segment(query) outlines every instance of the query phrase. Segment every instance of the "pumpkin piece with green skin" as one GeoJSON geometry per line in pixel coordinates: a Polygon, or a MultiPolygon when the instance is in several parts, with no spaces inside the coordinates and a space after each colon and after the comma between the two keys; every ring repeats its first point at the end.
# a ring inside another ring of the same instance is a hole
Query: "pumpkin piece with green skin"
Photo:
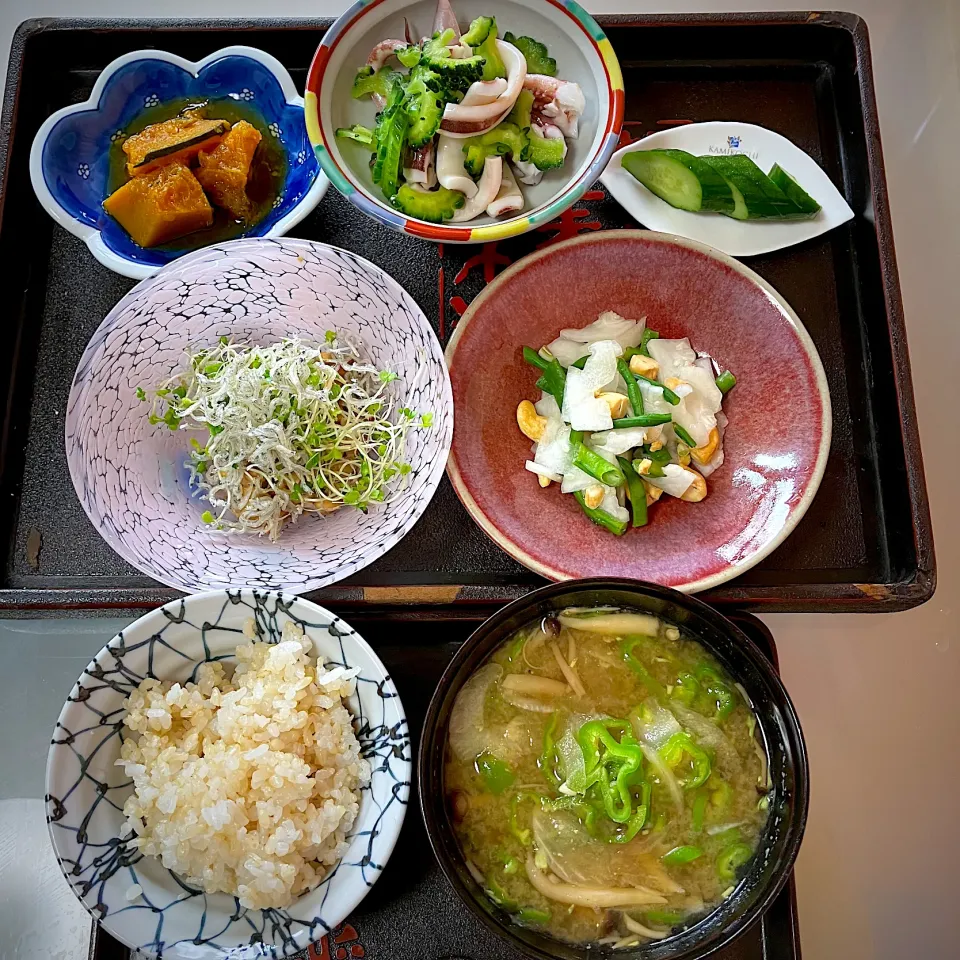
{"type": "Polygon", "coordinates": [[[220,119],[207,119],[192,111],[186,111],[182,114],[168,120],[148,125],[141,131],[124,140],[122,148],[127,157],[127,172],[132,176],[141,176],[152,172],[160,166],[169,163],[180,163],[188,167],[195,161],[201,150],[212,150],[232,127],[228,121],[220,119]]]}

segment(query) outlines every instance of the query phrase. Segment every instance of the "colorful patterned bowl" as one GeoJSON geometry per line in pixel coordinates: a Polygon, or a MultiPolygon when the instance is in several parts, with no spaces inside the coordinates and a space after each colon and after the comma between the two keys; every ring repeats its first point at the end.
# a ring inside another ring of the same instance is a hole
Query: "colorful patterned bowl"
{"type": "Polygon", "coordinates": [[[305,240],[249,238],[207,248],[188,255],[132,289],[105,318],[83,353],[71,388],[66,419],[66,449],[72,480],[87,516],[107,542],[128,562],[157,580],[187,592],[221,587],[247,587],[303,593],[337,581],[372,563],[397,543],[417,522],[439,485],[452,436],[453,408],[448,375],[436,336],[416,303],[390,276],[352,253],[305,240]],[[277,544],[259,537],[217,533],[201,522],[208,505],[192,492],[185,467],[191,431],[174,431],[147,423],[147,405],[137,398],[137,387],[149,389],[181,369],[187,344],[215,343],[224,334],[242,343],[269,344],[291,335],[318,344],[331,327],[361,338],[374,364],[400,375],[397,396],[414,411],[433,413],[432,427],[409,432],[406,457],[412,467],[406,496],[363,513],[347,507],[327,517],[304,517],[284,530],[277,544]]]}
{"type": "Polygon", "coordinates": [[[282,145],[288,165],[284,190],[276,207],[244,235],[280,237],[302,220],[320,201],[330,184],[316,162],[304,126],[303,101],[285,67],[271,55],[251,47],[231,45],[195,63],[159,50],[140,50],[119,57],[103,69],[87,101],[58,110],[43,123],[34,140],[29,161],[32,186],[42,206],[62,227],[84,240],[97,260],[115,272],[138,279],[146,278],[194,246],[173,244],[154,249],[141,248],[101,206],[108,190],[110,147],[145,109],[164,103],[188,98],[197,101],[230,97],[253,110],[282,145]]]}
{"type": "Polygon", "coordinates": [[[453,6],[463,30],[478,15],[496,16],[501,35],[509,30],[518,36],[529,35],[545,43],[558,64],[558,76],[580,84],[588,101],[577,141],[568,141],[569,150],[563,169],[546,175],[537,187],[522,186],[527,208],[520,215],[500,220],[484,216],[465,224],[434,224],[407,217],[386,202],[379,188],[372,183],[368,150],[355,143],[336,139],[335,129],[358,123],[372,127],[376,109],[371,102],[351,99],[351,86],[357,70],[364,65],[371,48],[382,39],[404,36],[404,17],[408,20],[417,36],[432,32],[436,0],[359,0],[337,19],[326,34],[315,55],[306,83],[305,112],[308,133],[322,168],[339,191],[364,212],[389,227],[437,242],[458,243],[486,242],[516,236],[553,219],[578,200],[599,177],[616,148],[623,118],[623,84],[617,57],[596,21],[574,0],[454,0],[453,6]]]}
{"type": "Polygon", "coordinates": [[[812,501],[824,472],[832,431],[830,400],[823,368],[813,343],[796,314],[771,286],[747,267],[708,246],[666,234],[619,229],[578,237],[529,256],[503,272],[477,297],[461,319],[446,351],[457,417],[448,471],[458,495],[481,528],[502,548],[532,570],[554,580],[599,576],[632,577],[693,593],[726,582],[761,561],[790,534],[812,501]],[[531,443],[517,429],[515,411],[521,399],[536,399],[535,372],[522,360],[521,346],[538,347],[553,340],[562,328],[586,326],[606,309],[646,322],[667,338],[689,337],[694,349],[707,352],[737,375],[738,383],[723,406],[730,422],[724,439],[725,464],[708,479],[708,497],[695,505],[664,496],[650,511],[650,524],[618,538],[590,524],[572,496],[560,494],[557,485],[541,490],[535,476],[524,469],[531,443]]]}
{"type": "Polygon", "coordinates": [[[67,881],[86,908],[109,933],[124,943],[168,960],[208,960],[228,956],[233,960],[291,956],[322,936],[354,910],[378,878],[395,845],[406,812],[411,776],[411,749],[406,718],[396,688],[374,651],[348,624],[323,608],[290,595],[232,590],[195,595],[150,612],[114,637],[92,660],[72,690],[60,714],[48,754],[46,778],[47,821],[53,846],[67,881]],[[143,856],[124,842],[122,807],[132,788],[122,768],[113,765],[120,755],[123,701],[144,677],[184,681],[191,678],[200,662],[232,659],[246,622],[253,619],[260,639],[278,643],[285,622],[301,624],[325,661],[360,668],[356,692],[347,704],[362,751],[372,767],[371,783],[364,791],[346,855],[328,877],[286,909],[248,910],[227,894],[205,894],[185,883],[155,858],[143,856]],[[142,896],[127,898],[135,883],[142,887],[142,896]]]}

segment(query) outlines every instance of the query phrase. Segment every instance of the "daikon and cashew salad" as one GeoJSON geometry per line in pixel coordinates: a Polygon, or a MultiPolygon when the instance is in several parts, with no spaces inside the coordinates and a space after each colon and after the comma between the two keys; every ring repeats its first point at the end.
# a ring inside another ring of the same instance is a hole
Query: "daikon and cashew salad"
{"type": "Polygon", "coordinates": [[[541,41],[507,32],[500,40],[496,19],[485,15],[474,20],[464,35],[448,0],[438,0],[433,35],[416,43],[406,20],[405,39],[385,39],[376,45],[354,81],[353,98],[370,98],[379,110],[373,129],[358,124],[337,130],[337,138],[354,141],[372,152],[372,177],[388,202],[410,217],[435,223],[469,221],[484,214],[494,218],[523,211],[524,199],[520,184],[537,184],[545,173],[562,167],[567,151],[566,138],[576,139],[586,100],[578,84],[556,78],[557,64],[541,41]]]}
{"type": "Polygon", "coordinates": [[[536,446],[525,468],[538,476],[541,488],[558,482],[562,493],[573,495],[589,519],[618,536],[648,523],[647,509],[665,493],[688,502],[701,502],[708,494],[707,478],[723,463],[723,437],[727,421],[722,409],[723,397],[737,382],[730,370],[720,371],[710,355],[695,352],[688,339],[661,339],[658,332],[608,310],[582,329],[564,329],[556,340],[538,350],[523,347],[524,359],[539,371],[540,400],[522,400],[517,409],[518,426],[536,446]]]}

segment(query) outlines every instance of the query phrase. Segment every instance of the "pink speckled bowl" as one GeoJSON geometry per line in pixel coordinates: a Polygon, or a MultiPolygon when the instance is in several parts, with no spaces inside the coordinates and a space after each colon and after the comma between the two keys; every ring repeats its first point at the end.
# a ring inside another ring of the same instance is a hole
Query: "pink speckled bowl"
{"type": "Polygon", "coordinates": [[[457,421],[447,470],[457,493],[474,519],[499,546],[532,570],[554,580],[600,576],[632,577],[693,593],[726,582],[759,562],[785,540],[806,511],[822,479],[831,440],[830,400],[822,365],[811,339],[793,310],[762,278],[737,261],[701,243],[655,232],[618,230],[577,237],[527,257],[500,275],[478,296],[460,321],[446,351],[457,421]],[[536,374],[522,359],[521,347],[548,344],[564,327],[582,327],[608,309],[632,319],[643,318],[665,338],[689,337],[695,350],[706,351],[737,375],[738,383],[723,405],[730,422],[725,437],[725,464],[708,480],[708,499],[695,505],[664,496],[650,511],[650,525],[617,538],[587,522],[573,496],[560,494],[557,484],[544,490],[524,467],[531,444],[516,428],[515,411],[521,399],[537,399],[536,374]]]}
{"type": "Polygon", "coordinates": [[[104,539],[125,561],[157,580],[184,592],[229,588],[274,589],[300,594],[337,582],[372,563],[400,541],[422,515],[440,483],[452,433],[452,401],[440,344],[418,305],[388,274],[351,252],[303,239],[254,237],[209,246],[177,259],[133,288],[107,315],[84,350],[71,387],[65,426],[66,452],[73,485],[87,516],[104,539]],[[366,514],[347,508],[326,517],[306,516],[285,529],[277,543],[256,536],[217,532],[202,521],[209,504],[197,496],[186,468],[192,432],[148,423],[149,405],[138,399],[137,388],[151,390],[184,368],[186,348],[214,344],[224,335],[243,345],[268,345],[295,336],[310,344],[320,344],[330,328],[361,341],[372,365],[398,374],[393,396],[414,411],[433,414],[433,426],[410,432],[404,458],[411,466],[404,497],[372,506],[366,514]]]}

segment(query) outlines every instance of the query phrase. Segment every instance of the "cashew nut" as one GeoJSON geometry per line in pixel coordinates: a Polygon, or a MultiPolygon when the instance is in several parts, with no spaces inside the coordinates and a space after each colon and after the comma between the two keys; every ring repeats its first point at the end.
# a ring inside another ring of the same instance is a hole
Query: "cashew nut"
{"type": "Polygon", "coordinates": [[[656,379],[659,372],[659,365],[657,361],[641,354],[636,354],[629,360],[629,368],[631,372],[651,379],[656,379]]]}
{"type": "Polygon", "coordinates": [[[706,480],[700,474],[695,471],[690,471],[695,477],[694,481],[681,497],[681,499],[687,502],[698,502],[703,500],[707,494],[707,487],[706,480]]]}
{"type": "Polygon", "coordinates": [[[648,475],[653,465],[649,458],[644,458],[635,464],[637,471],[640,475],[648,475]]]}
{"type": "Polygon", "coordinates": [[[539,441],[543,436],[547,423],[546,419],[538,414],[532,402],[524,399],[518,406],[516,415],[519,428],[526,437],[535,442],[539,441]]]}
{"type": "Polygon", "coordinates": [[[658,501],[663,493],[662,489],[652,484],[648,481],[642,480],[646,493],[647,506],[649,506],[658,501]]]}
{"type": "Polygon", "coordinates": [[[594,484],[584,489],[584,502],[587,507],[591,509],[595,509],[599,507],[604,497],[604,487],[600,484],[594,484]]]}
{"type": "Polygon", "coordinates": [[[690,386],[687,382],[679,378],[673,377],[669,377],[664,382],[665,386],[674,391],[676,391],[680,388],[690,386]]]}
{"type": "Polygon", "coordinates": [[[652,452],[656,452],[663,449],[664,445],[661,440],[657,439],[650,443],[649,447],[652,452]]]}
{"type": "Polygon", "coordinates": [[[691,450],[692,457],[698,462],[702,464],[707,464],[712,458],[718,449],[720,440],[718,427],[713,427],[710,432],[706,443],[691,450]]]}
{"type": "Polygon", "coordinates": [[[617,419],[625,416],[627,412],[629,402],[628,397],[622,394],[614,392],[601,392],[597,394],[597,398],[602,400],[607,404],[612,418],[617,419]]]}
{"type": "Polygon", "coordinates": [[[549,477],[539,474],[538,477],[539,486],[542,488],[546,488],[549,487],[552,481],[549,477]]]}

